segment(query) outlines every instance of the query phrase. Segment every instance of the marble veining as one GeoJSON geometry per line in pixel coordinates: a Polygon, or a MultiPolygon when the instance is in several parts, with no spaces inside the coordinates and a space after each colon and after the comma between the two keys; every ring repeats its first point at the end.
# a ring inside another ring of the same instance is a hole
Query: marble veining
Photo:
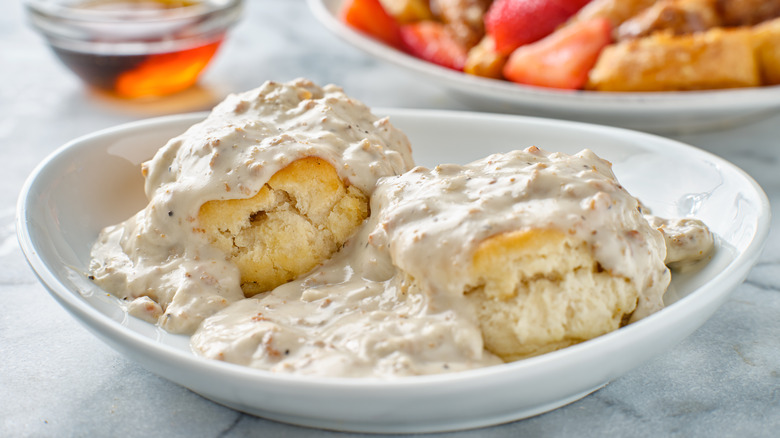
{"type": "MultiPolygon", "coordinates": [[[[334,82],[343,85],[348,93],[375,107],[468,109],[443,89],[389,65],[371,59],[328,33],[312,16],[303,0],[248,0],[243,21],[236,27],[198,87],[166,101],[122,104],[85,89],[58,61],[27,24],[20,1],[0,3],[0,172],[0,302],[4,303],[0,318],[0,436],[124,436],[283,437],[306,436],[329,437],[339,433],[290,426],[242,414],[216,404],[152,374],[102,343],[70,317],[47,293],[26,264],[14,234],[15,204],[25,178],[46,155],[72,138],[116,124],[168,113],[194,111],[208,108],[229,92],[253,88],[267,79],[286,80],[302,75],[320,83],[334,82]]],[[[691,437],[774,436],[780,425],[780,221],[780,115],[723,131],[675,137],[730,160],[751,175],[767,191],[774,213],[766,249],[745,282],[705,325],[669,352],[641,366],[592,395],[563,408],[530,419],[486,429],[436,435],[444,437],[573,436],[691,437]]]]}

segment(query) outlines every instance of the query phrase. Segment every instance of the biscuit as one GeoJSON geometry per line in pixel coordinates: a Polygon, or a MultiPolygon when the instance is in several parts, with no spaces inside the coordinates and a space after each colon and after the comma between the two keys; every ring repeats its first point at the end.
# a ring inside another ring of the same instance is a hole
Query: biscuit
{"type": "Polygon", "coordinates": [[[241,286],[246,297],[270,290],[307,272],[336,252],[368,215],[368,197],[358,189],[339,178],[335,168],[325,160],[315,157],[307,157],[295,161],[273,175],[265,186],[255,195],[247,199],[214,200],[202,204],[199,213],[199,222],[211,244],[225,252],[241,272],[241,286]]]}
{"type": "Polygon", "coordinates": [[[473,257],[472,273],[476,287],[466,292],[466,297],[475,309],[487,350],[508,362],[563,348],[608,333],[626,324],[637,305],[640,289],[628,279],[608,272],[596,261],[588,244],[556,229],[531,229],[506,233],[490,237],[479,245],[473,257]]]}
{"type": "Polygon", "coordinates": [[[368,242],[378,251],[387,251],[392,262],[427,299],[430,310],[457,309],[480,329],[484,348],[507,362],[540,354],[600,336],[663,308],[662,297],[672,277],[663,262],[666,253],[663,235],[647,223],[637,200],[618,183],[609,163],[586,149],[575,155],[546,152],[534,146],[524,150],[492,155],[465,165],[440,165],[433,169],[417,168],[398,177],[384,179],[372,196],[373,226],[368,242]]]}

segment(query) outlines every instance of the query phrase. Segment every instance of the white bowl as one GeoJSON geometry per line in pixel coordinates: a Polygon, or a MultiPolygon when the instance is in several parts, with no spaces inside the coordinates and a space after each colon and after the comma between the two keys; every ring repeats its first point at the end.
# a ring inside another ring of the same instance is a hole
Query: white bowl
{"type": "Polygon", "coordinates": [[[769,206],[765,194],[749,176],[720,158],[681,143],[646,134],[599,126],[514,116],[423,110],[378,110],[409,135],[419,164],[431,165],[442,162],[464,163],[491,153],[535,145],[551,151],[575,152],[586,146],[614,163],[614,169],[624,186],[662,216],[694,216],[703,219],[717,235],[717,253],[700,271],[675,276],[666,298],[668,307],[649,317],[614,332],[562,350],[518,362],[460,373],[381,380],[377,379],[320,378],[277,374],[197,357],[189,350],[188,337],[170,334],[125,313],[120,302],[86,278],[90,247],[102,227],[124,220],[145,205],[139,164],[150,157],[165,141],[206,116],[201,114],[166,117],[128,124],[82,137],[63,146],[37,167],[24,186],[18,206],[18,237],[29,263],[55,299],[105,342],[151,371],[220,403],[251,414],[294,424],[348,431],[377,432],[425,432],[463,429],[492,425],[528,417],[566,404],[584,396],[654,356],[668,350],[702,324],[745,277],[757,259],[769,228],[769,206]]]}
{"type": "Polygon", "coordinates": [[[308,0],[310,8],[324,26],[343,40],[373,56],[401,67],[429,81],[432,86],[444,86],[470,107],[477,110],[569,119],[624,127],[660,133],[686,133],[725,128],[762,118],[780,111],[780,86],[704,91],[674,92],[614,93],[571,90],[560,90],[516,84],[511,82],[474,76],[452,70],[424,61],[392,48],[353,29],[341,21],[338,13],[343,0],[308,0]]]}

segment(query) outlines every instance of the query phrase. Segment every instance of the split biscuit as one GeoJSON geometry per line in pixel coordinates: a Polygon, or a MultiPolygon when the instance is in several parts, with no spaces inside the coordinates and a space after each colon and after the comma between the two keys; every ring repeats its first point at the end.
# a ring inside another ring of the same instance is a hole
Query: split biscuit
{"type": "Polygon", "coordinates": [[[629,279],[604,270],[596,260],[587,242],[577,240],[568,234],[555,229],[529,229],[495,235],[480,243],[473,256],[472,274],[476,287],[466,292],[466,297],[471,303],[477,314],[486,349],[506,361],[512,361],[556,350],[611,332],[626,324],[637,306],[641,289],[629,279]]]}
{"type": "Polygon", "coordinates": [[[208,201],[202,205],[199,212],[199,221],[211,244],[225,252],[241,272],[241,286],[246,297],[270,290],[309,271],[337,251],[368,215],[368,197],[357,188],[342,180],[329,162],[316,157],[307,157],[295,161],[273,175],[265,186],[252,198],[208,201]]]}

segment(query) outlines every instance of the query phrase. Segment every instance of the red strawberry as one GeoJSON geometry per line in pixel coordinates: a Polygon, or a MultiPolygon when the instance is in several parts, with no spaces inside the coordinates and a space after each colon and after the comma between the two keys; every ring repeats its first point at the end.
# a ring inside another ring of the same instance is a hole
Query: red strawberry
{"type": "Polygon", "coordinates": [[[522,45],[534,42],[548,35],[591,0],[495,0],[487,12],[484,19],[487,33],[494,38],[496,51],[501,53],[508,54],[513,50],[522,45]]]}
{"type": "Polygon", "coordinates": [[[400,26],[393,17],[388,14],[384,9],[379,0],[347,0],[344,4],[341,10],[341,16],[342,20],[351,26],[389,45],[399,49],[403,49],[403,45],[400,34],[400,26]]]}
{"type": "Polygon", "coordinates": [[[467,48],[454,39],[443,24],[431,21],[423,21],[401,26],[401,36],[404,44],[410,54],[427,61],[452,69],[462,71],[466,61],[468,52],[467,48]]]}
{"type": "Polygon", "coordinates": [[[505,77],[513,82],[546,87],[568,89],[578,89],[583,87],[587,80],[589,71],[593,68],[603,48],[611,43],[611,25],[607,19],[599,18],[571,24],[534,43],[520,47],[513,52],[504,67],[503,72],[505,77]]]}

